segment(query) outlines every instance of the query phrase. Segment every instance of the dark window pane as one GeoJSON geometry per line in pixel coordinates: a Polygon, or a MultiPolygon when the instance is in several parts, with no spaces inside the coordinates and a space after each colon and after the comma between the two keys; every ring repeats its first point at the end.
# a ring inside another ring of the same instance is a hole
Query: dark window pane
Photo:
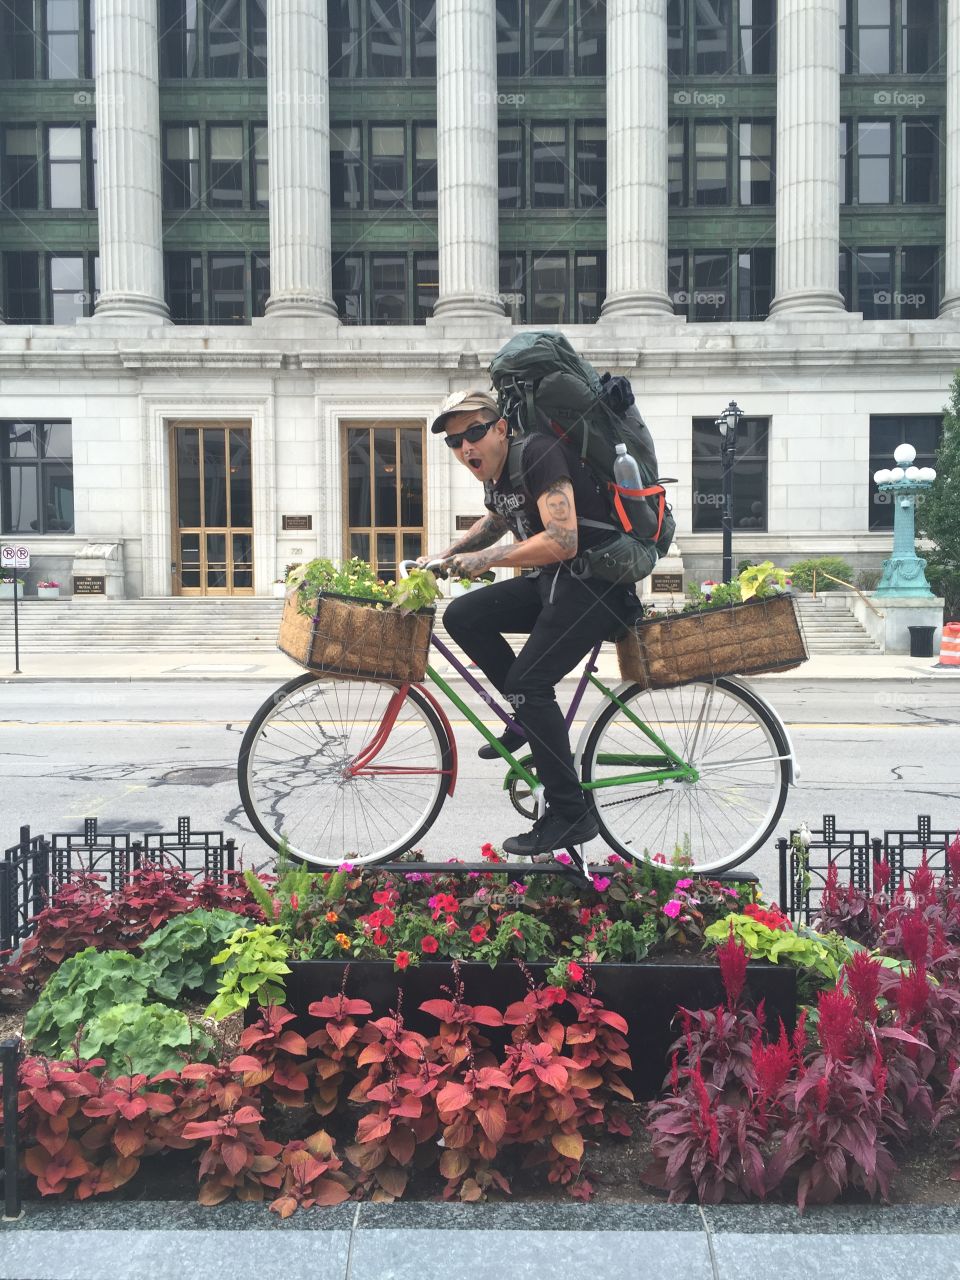
{"type": "Polygon", "coordinates": [[[877,203],[891,203],[891,121],[862,122],[858,123],[858,198],[860,204],[877,203]]]}
{"type": "Polygon", "coordinates": [[[36,75],[35,59],[36,49],[34,26],[34,0],[6,0],[0,7],[0,79],[34,79],[36,75]]]}
{"type": "Polygon", "coordinates": [[[772,299],[774,282],[774,250],[767,248],[754,248],[738,254],[738,320],[762,320],[767,317],[772,299]]]}
{"type": "Polygon", "coordinates": [[[204,428],[202,432],[203,466],[203,524],[208,527],[225,527],[227,523],[227,505],[226,484],[227,480],[225,431],[220,428],[204,428]]]}
{"type": "Polygon", "coordinates": [[[200,488],[200,431],[195,428],[175,428],[175,437],[177,484],[178,524],[180,528],[195,528],[202,524],[200,488]]]}
{"type": "Polygon", "coordinates": [[[8,422],[0,423],[0,461],[10,460],[21,461],[37,459],[41,454],[41,446],[38,436],[43,429],[42,424],[35,424],[24,422],[8,422]]]}
{"type": "Polygon", "coordinates": [[[49,260],[50,282],[52,305],[52,323],[57,324],[73,324],[83,315],[86,296],[84,292],[83,261],[82,256],[51,256],[49,260]]]}
{"type": "Polygon", "coordinates": [[[55,463],[42,466],[40,470],[41,498],[43,517],[43,533],[63,532],[73,532],[74,526],[73,473],[72,467],[55,463]]]}
{"type": "Polygon", "coordinates": [[[40,516],[38,485],[38,469],[34,466],[5,464],[0,466],[0,527],[5,534],[26,534],[42,532],[40,516]]]}
{"type": "Polygon", "coordinates": [[[161,78],[179,79],[196,77],[200,75],[197,30],[197,0],[159,0],[158,17],[159,61],[161,78]]]}
{"type": "Polygon", "coordinates": [[[5,297],[4,315],[7,323],[37,324],[42,322],[40,286],[40,263],[39,254],[35,252],[6,252],[4,257],[5,297]]]}
{"type": "Polygon", "coordinates": [[[208,75],[215,78],[238,79],[243,73],[243,56],[242,0],[205,0],[208,14],[207,39],[207,63],[208,75]]]}
{"type": "Polygon", "coordinates": [[[857,310],[862,311],[865,319],[890,319],[893,315],[893,293],[892,250],[864,250],[855,254],[857,277],[857,310]]]}
{"type": "Polygon", "coordinates": [[[673,303],[675,314],[687,316],[689,301],[686,254],[680,250],[668,254],[668,292],[673,303]]]}
{"type": "Polygon", "coordinates": [[[270,291],[270,258],[269,253],[254,253],[252,257],[253,289],[253,316],[260,317],[264,315],[266,304],[270,291]]]}
{"type": "Polygon", "coordinates": [[[567,305],[568,275],[566,254],[534,256],[532,264],[532,323],[563,324],[567,319],[567,305]]]}
{"type": "Polygon", "coordinates": [[[4,130],[4,163],[2,185],[2,201],[9,209],[36,209],[39,205],[39,165],[37,153],[37,133],[34,126],[26,128],[9,127],[4,130]]]}
{"type": "Polygon", "coordinates": [[[726,250],[693,253],[693,284],[691,320],[712,321],[729,319],[731,315],[730,280],[730,255],[726,250]]]}
{"type": "Polygon", "coordinates": [[[577,124],[575,133],[576,145],[576,202],[578,207],[591,207],[605,205],[606,191],[606,132],[604,124],[577,124]]]}
{"type": "Polygon", "coordinates": [[[559,208],[567,206],[567,181],[566,128],[564,124],[551,125],[536,125],[532,126],[533,194],[533,206],[537,208],[559,208]]]}
{"type": "Polygon", "coordinates": [[[604,76],[606,68],[606,0],[576,0],[576,10],[574,27],[576,44],[576,64],[575,71],[577,76],[604,76]]]}
{"type": "Polygon", "coordinates": [[[166,278],[166,299],[172,319],[175,323],[199,324],[203,322],[203,276],[201,255],[181,252],[169,252],[164,255],[166,278]]]}
{"type": "Polygon", "coordinates": [[[695,131],[696,205],[701,206],[725,205],[730,202],[728,171],[729,122],[696,122],[695,131]]]}
{"type": "Polygon", "coordinates": [[[775,0],[740,0],[740,65],[738,69],[742,74],[768,75],[776,72],[774,39],[775,21],[775,0]]]}
{"type": "Polygon", "coordinates": [[[206,548],[206,587],[214,589],[226,589],[229,585],[227,560],[226,537],[225,533],[213,533],[207,532],[205,536],[206,548]]]}
{"type": "Polygon", "coordinates": [[[360,76],[361,32],[361,0],[328,0],[328,21],[329,73],[331,77],[355,79],[360,76]]]}
{"type": "Polygon", "coordinates": [[[562,76],[566,74],[566,59],[568,30],[567,6],[568,0],[528,0],[532,38],[531,62],[528,73],[537,76],[562,76]]]}
{"type": "Polygon", "coordinates": [[[915,203],[932,204],[938,201],[938,158],[939,154],[938,123],[937,119],[922,119],[914,121],[903,121],[901,126],[903,167],[902,184],[902,198],[904,203],[915,203]]]}
{"type": "Polygon", "coordinates": [[[852,286],[852,268],[850,251],[842,248],[839,253],[838,273],[839,283],[839,291],[843,297],[845,309],[849,311],[853,311],[852,286]]]}
{"type": "Polygon", "coordinates": [[[524,276],[524,259],[522,254],[514,253],[500,253],[499,258],[499,286],[501,299],[508,315],[514,323],[522,323],[526,313],[526,288],[524,276]]]}
{"type": "Polygon", "coordinates": [[[870,419],[870,455],[868,477],[869,508],[868,527],[872,530],[892,529],[894,525],[892,495],[888,492],[880,493],[872,478],[876,470],[890,468],[895,465],[893,455],[895,448],[902,443],[911,443],[916,450],[915,467],[931,467],[935,465],[936,454],[942,435],[942,418],[938,415],[906,415],[900,416],[872,415],[870,419]]]}
{"type": "Polygon", "coordinates": [[[436,254],[416,254],[415,259],[415,323],[424,323],[433,313],[433,308],[438,298],[439,290],[439,262],[436,254]]]}
{"type": "Polygon", "coordinates": [[[252,125],[253,145],[254,205],[259,208],[267,208],[269,204],[269,168],[268,131],[266,125],[252,125]]]}
{"type": "Polygon", "coordinates": [[[374,485],[375,483],[374,523],[378,525],[395,525],[397,521],[397,474],[396,433],[393,428],[377,428],[373,432],[374,485]]]}
{"type": "Polygon", "coordinates": [[[404,74],[403,55],[403,16],[406,8],[398,0],[371,0],[367,12],[368,27],[367,34],[367,74],[371,77],[401,78],[404,74]]]}
{"type": "Polygon", "coordinates": [[[363,173],[361,143],[361,129],[354,126],[339,124],[331,127],[330,137],[331,155],[331,200],[333,208],[360,209],[363,205],[363,173]]]}
{"type": "Polygon", "coordinates": [[[605,281],[606,255],[603,251],[593,253],[577,253],[575,265],[575,323],[588,324],[594,323],[599,319],[601,307],[605,296],[605,281]]]}
{"type": "Polygon", "coordinates": [[[672,76],[683,76],[686,72],[685,39],[685,24],[687,13],[685,0],[667,0],[667,22],[668,26],[667,41],[668,74],[672,76]]]}
{"type": "Polygon", "coordinates": [[[685,205],[687,201],[686,182],[686,124],[682,121],[671,121],[668,128],[667,150],[668,172],[668,201],[670,206],[677,207],[685,205]]]}
{"type": "Polygon", "coordinates": [[[250,433],[249,429],[241,428],[229,430],[230,466],[230,522],[233,527],[252,527],[252,495],[250,433]]]}
{"type": "Polygon", "coordinates": [[[372,313],[371,322],[375,324],[406,324],[406,257],[398,255],[375,255],[371,256],[371,291],[372,313]]]}
{"type": "Polygon", "coordinates": [[[695,6],[695,57],[696,75],[725,74],[731,71],[730,24],[730,0],[703,0],[695,6]]]}
{"type": "Polygon", "coordinates": [[[741,121],[739,131],[740,155],[740,202],[744,205],[770,205],[774,203],[775,193],[773,171],[773,143],[774,129],[772,121],[741,121]]]}
{"type": "Polygon", "coordinates": [[[202,587],[201,576],[200,534],[196,533],[180,535],[180,579],[182,587],[189,588],[198,588],[202,587]]]}
{"type": "Polygon", "coordinates": [[[55,460],[60,461],[72,458],[72,423],[64,423],[37,424],[35,430],[37,442],[37,451],[41,457],[47,460],[55,460]]]}
{"type": "Polygon", "coordinates": [[[166,208],[183,209],[195,207],[199,202],[199,127],[194,125],[166,126],[164,133],[163,203],[166,208]]]}
{"type": "Polygon", "coordinates": [[[518,77],[522,72],[522,44],[521,7],[520,0],[496,0],[497,69],[499,77],[518,77]]]}
{"type": "Polygon", "coordinates": [[[937,69],[939,53],[939,16],[936,0],[902,0],[902,70],[907,73],[923,74],[937,69]]]}
{"type": "MultiPolygon", "coordinates": [[[[347,430],[348,515],[348,525],[367,527],[372,525],[372,506],[370,484],[370,431],[366,429],[352,429],[347,430]]],[[[352,552],[366,558],[369,554],[369,549],[363,552],[352,552]]]]}
{"type": "Polygon", "coordinates": [[[363,257],[359,255],[346,255],[334,260],[332,266],[332,282],[333,296],[341,322],[345,324],[360,324],[364,322],[363,293],[363,257]]]}
{"type": "Polygon", "coordinates": [[[383,578],[392,578],[396,572],[396,548],[397,540],[396,533],[378,533],[376,537],[376,558],[375,569],[378,575],[383,578]]]}
{"type": "Polygon", "coordinates": [[[423,554],[423,538],[421,533],[404,533],[402,537],[403,557],[406,560],[416,559],[423,554]]]}
{"type": "Polygon", "coordinates": [[[938,272],[940,253],[936,246],[904,247],[901,251],[901,292],[898,298],[898,313],[901,318],[934,318],[938,313],[940,298],[938,272]]]}
{"type": "Polygon", "coordinates": [[[211,208],[240,208],[243,203],[243,158],[244,154],[243,131],[242,126],[212,126],[209,131],[209,185],[207,199],[211,208]]]}
{"type": "Polygon", "coordinates": [[[405,131],[403,126],[372,126],[370,131],[371,143],[371,185],[372,207],[376,209],[400,208],[405,204],[406,194],[405,149],[405,131]]]}
{"type": "Polygon", "coordinates": [[[507,125],[500,123],[498,138],[498,168],[499,204],[501,208],[521,208],[523,204],[523,130],[521,125],[507,125]]]}
{"type": "Polygon", "coordinates": [[[249,49],[249,76],[253,78],[265,78],[267,74],[267,0],[249,0],[248,15],[249,49]]]}
{"type": "Polygon", "coordinates": [[[212,324],[241,324],[245,322],[244,273],[244,259],[243,255],[211,254],[209,260],[211,305],[210,318],[212,324]]]}
{"type": "Polygon", "coordinates": [[[412,0],[411,9],[413,29],[412,76],[420,78],[435,78],[437,71],[436,48],[436,20],[438,0],[412,0]]]}
{"type": "MultiPolygon", "coordinates": [[[[401,467],[400,474],[400,524],[406,526],[420,526],[423,522],[423,436],[420,428],[400,428],[401,467]]],[[[416,558],[421,552],[411,553],[408,549],[408,535],[404,535],[404,558],[416,558]]],[[[416,541],[419,546],[420,536],[416,534],[416,541]]]]}
{"type": "Polygon", "coordinates": [[[435,125],[414,125],[414,205],[419,208],[436,208],[438,199],[437,188],[437,133],[435,125]]]}
{"type": "Polygon", "coordinates": [[[840,204],[845,205],[850,204],[852,199],[851,184],[852,167],[850,153],[852,145],[851,132],[848,121],[841,120],[839,126],[838,182],[840,195],[840,204]]]}
{"type": "MultiPolygon", "coordinates": [[[[733,477],[733,529],[762,530],[767,527],[768,447],[768,420],[743,418],[738,426],[733,477]]],[[[693,532],[708,532],[722,528],[723,500],[723,478],[720,451],[720,434],[712,419],[696,418],[693,423],[693,532]]]]}

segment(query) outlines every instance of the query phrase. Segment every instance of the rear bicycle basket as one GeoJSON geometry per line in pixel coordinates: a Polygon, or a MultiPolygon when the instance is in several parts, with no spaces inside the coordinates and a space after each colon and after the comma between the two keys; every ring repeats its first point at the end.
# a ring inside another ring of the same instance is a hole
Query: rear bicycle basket
{"type": "Polygon", "coordinates": [[[300,665],[310,670],[347,678],[365,678],[417,684],[425,678],[428,654],[435,613],[432,606],[407,613],[389,605],[323,591],[314,599],[301,600],[298,591],[290,591],[286,598],[278,639],[278,648],[300,665]]]}
{"type": "Polygon", "coordinates": [[[809,657],[801,626],[796,597],[786,594],[723,607],[636,622],[617,645],[621,676],[648,688],[668,688],[699,680],[713,680],[726,675],[746,675],[788,670],[799,665],[809,657]]]}

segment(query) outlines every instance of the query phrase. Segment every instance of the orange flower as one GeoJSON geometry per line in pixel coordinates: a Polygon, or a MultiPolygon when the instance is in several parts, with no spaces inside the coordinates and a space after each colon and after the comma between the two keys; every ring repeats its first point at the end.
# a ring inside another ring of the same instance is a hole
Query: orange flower
{"type": "Polygon", "coordinates": [[[345,934],[341,932],[335,936],[335,941],[339,944],[342,949],[348,949],[350,945],[350,938],[345,934]]]}
{"type": "Polygon", "coordinates": [[[333,924],[337,923],[339,918],[337,913],[331,910],[326,913],[325,919],[328,924],[333,924]]]}

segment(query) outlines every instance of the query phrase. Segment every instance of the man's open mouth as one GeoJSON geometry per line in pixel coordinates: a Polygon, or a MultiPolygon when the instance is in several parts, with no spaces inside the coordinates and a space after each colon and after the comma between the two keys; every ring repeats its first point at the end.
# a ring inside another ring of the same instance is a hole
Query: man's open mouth
{"type": "Polygon", "coordinates": [[[472,469],[479,470],[482,465],[482,460],[476,457],[468,459],[468,464],[472,469]]]}

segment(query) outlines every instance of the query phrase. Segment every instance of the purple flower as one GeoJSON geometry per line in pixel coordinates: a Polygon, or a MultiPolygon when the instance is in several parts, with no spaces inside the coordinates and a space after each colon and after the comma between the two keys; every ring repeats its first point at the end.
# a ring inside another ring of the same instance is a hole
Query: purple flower
{"type": "Polygon", "coordinates": [[[676,899],[672,899],[666,903],[662,909],[664,914],[671,918],[676,918],[680,913],[682,909],[682,903],[676,899]]]}
{"type": "Polygon", "coordinates": [[[592,878],[594,887],[598,892],[602,892],[608,888],[611,882],[609,877],[598,876],[594,875],[592,878]]]}
{"type": "Polygon", "coordinates": [[[423,878],[422,874],[417,872],[405,873],[404,878],[409,882],[415,883],[421,881],[423,878]]]}
{"type": "Polygon", "coordinates": [[[563,865],[570,865],[572,860],[569,854],[562,851],[554,853],[555,860],[563,865]]]}
{"type": "Polygon", "coordinates": [[[473,880],[478,879],[480,875],[480,872],[470,872],[466,875],[468,879],[473,880]]]}
{"type": "Polygon", "coordinates": [[[518,895],[523,895],[526,891],[526,887],[523,883],[514,881],[510,883],[509,887],[518,895]]]}
{"type": "Polygon", "coordinates": [[[691,878],[684,878],[676,881],[676,889],[687,889],[692,885],[693,881],[691,878]]]}
{"type": "Polygon", "coordinates": [[[337,868],[338,872],[351,872],[355,869],[354,864],[344,861],[337,868]]]}

